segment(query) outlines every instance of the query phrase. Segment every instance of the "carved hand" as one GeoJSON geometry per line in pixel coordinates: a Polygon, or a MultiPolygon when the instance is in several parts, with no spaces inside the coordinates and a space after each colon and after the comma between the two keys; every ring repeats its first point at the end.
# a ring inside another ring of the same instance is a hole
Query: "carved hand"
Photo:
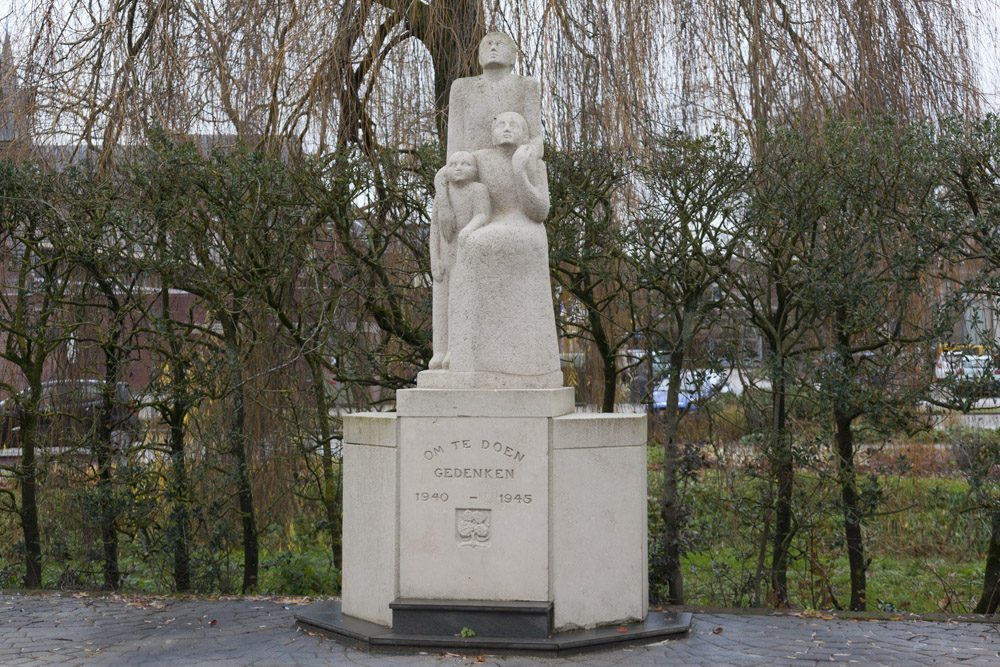
{"type": "Polygon", "coordinates": [[[515,172],[526,172],[527,166],[532,159],[537,159],[536,150],[532,144],[523,144],[517,148],[512,157],[512,162],[515,172]]]}

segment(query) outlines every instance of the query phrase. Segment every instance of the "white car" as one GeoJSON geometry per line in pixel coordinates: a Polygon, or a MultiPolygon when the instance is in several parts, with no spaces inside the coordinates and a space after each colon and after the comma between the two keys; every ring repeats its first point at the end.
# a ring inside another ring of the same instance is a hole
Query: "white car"
{"type": "MultiPolygon", "coordinates": [[[[718,372],[707,369],[694,369],[681,372],[681,380],[677,410],[693,409],[698,403],[722,393],[727,393],[731,390],[728,385],[728,377],[718,372]]],[[[658,409],[666,408],[669,378],[664,378],[653,391],[653,408],[658,409]]]]}
{"type": "Polygon", "coordinates": [[[939,380],[951,381],[959,385],[974,386],[980,386],[985,389],[1000,384],[1000,368],[989,355],[983,354],[982,346],[976,345],[943,345],[935,367],[935,377],[939,380]]]}
{"type": "Polygon", "coordinates": [[[1000,368],[994,369],[991,358],[987,355],[983,354],[982,347],[977,345],[965,346],[952,345],[954,346],[943,346],[935,368],[935,375],[937,379],[955,378],[961,380],[976,381],[991,371],[995,375],[1000,376],[1000,368]]]}

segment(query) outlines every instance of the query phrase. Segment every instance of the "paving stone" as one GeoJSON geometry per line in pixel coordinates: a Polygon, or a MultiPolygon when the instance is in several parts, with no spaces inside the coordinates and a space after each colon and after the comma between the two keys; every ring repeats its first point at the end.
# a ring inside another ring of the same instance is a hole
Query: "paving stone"
{"type": "MultiPolygon", "coordinates": [[[[0,664],[201,665],[329,665],[409,667],[471,665],[478,657],[428,652],[399,655],[366,653],[302,631],[292,623],[295,606],[263,600],[196,600],[170,599],[132,602],[122,598],[6,595],[0,592],[0,664]]],[[[884,665],[1000,665],[1000,631],[995,623],[855,621],[744,614],[696,614],[689,638],[640,647],[620,648],[562,658],[537,658],[518,656],[485,656],[479,664],[501,667],[609,667],[641,665],[765,665],[769,667],[837,664],[884,665]]]]}

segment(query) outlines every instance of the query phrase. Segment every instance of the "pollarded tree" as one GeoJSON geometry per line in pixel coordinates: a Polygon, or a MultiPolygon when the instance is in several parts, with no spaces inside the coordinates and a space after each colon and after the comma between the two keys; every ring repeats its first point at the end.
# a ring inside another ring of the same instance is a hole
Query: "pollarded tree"
{"type": "Polygon", "coordinates": [[[953,247],[958,238],[951,210],[938,199],[944,163],[931,127],[921,123],[901,124],[888,115],[868,122],[859,120],[828,121],[807,133],[821,136],[821,143],[801,140],[800,147],[813,159],[822,151],[825,168],[817,197],[824,201],[825,213],[817,235],[818,252],[802,292],[824,323],[817,334],[824,356],[818,360],[818,385],[822,402],[832,412],[835,444],[835,468],[840,489],[851,586],[850,610],[866,609],[866,560],[862,526],[874,500],[861,493],[855,471],[855,421],[864,416],[867,426],[890,434],[912,423],[916,404],[928,391],[929,374],[914,372],[925,363],[921,350],[931,347],[950,329],[949,322],[931,313],[938,264],[953,258],[953,247]]]}
{"type": "MultiPolygon", "coordinates": [[[[0,269],[5,287],[0,291],[0,358],[18,371],[21,376],[16,383],[2,386],[8,393],[5,420],[16,419],[19,427],[14,445],[21,450],[20,463],[11,469],[20,490],[20,499],[9,489],[0,490],[4,509],[15,511],[19,516],[23,535],[25,559],[25,588],[39,588],[42,584],[42,542],[38,506],[42,436],[38,425],[43,396],[42,381],[56,351],[71,338],[76,321],[65,298],[74,280],[73,268],[60,247],[52,243],[52,235],[62,223],[60,212],[51,204],[55,199],[54,175],[29,164],[20,166],[4,161],[0,166],[0,243],[4,248],[0,269]]],[[[14,434],[12,430],[4,434],[5,442],[14,434]]]]}
{"type": "Polygon", "coordinates": [[[277,321],[291,356],[301,358],[307,368],[309,407],[300,411],[297,406],[289,406],[292,434],[298,439],[305,463],[315,482],[317,492],[299,491],[301,496],[321,502],[330,539],[334,567],[341,568],[342,476],[334,441],[342,439],[337,420],[331,419],[331,412],[338,403],[343,404],[359,393],[357,380],[347,386],[340,364],[356,367],[365,350],[355,336],[357,322],[344,322],[345,304],[355,296],[356,285],[345,279],[353,264],[346,261],[333,231],[341,219],[352,221],[356,204],[363,196],[369,181],[361,163],[346,150],[322,160],[302,160],[286,165],[294,189],[304,202],[322,192],[321,205],[304,205],[299,224],[282,228],[285,236],[278,238],[279,229],[272,227],[275,244],[287,248],[287,258],[273,278],[263,283],[263,298],[269,312],[277,321]],[[313,464],[318,455],[319,465],[313,464]]]}
{"type": "Polygon", "coordinates": [[[127,420],[136,407],[122,402],[131,400],[119,390],[127,378],[130,365],[136,361],[137,337],[149,303],[141,260],[147,240],[146,231],[133,216],[117,174],[99,171],[88,165],[64,170],[59,177],[59,198],[55,203],[63,213],[63,222],[51,237],[75,268],[79,279],[73,294],[78,310],[84,317],[75,337],[79,349],[75,372],[97,376],[102,384],[100,404],[96,411],[93,432],[88,435],[96,464],[95,511],[102,542],[103,588],[117,590],[121,582],[118,548],[121,505],[127,501],[126,481],[118,479],[116,462],[126,459],[130,445],[127,420]]]}
{"type": "Polygon", "coordinates": [[[739,140],[719,129],[697,138],[678,130],[650,140],[637,168],[641,203],[623,228],[627,259],[648,302],[646,337],[669,357],[667,402],[664,412],[664,479],[660,507],[664,530],[659,538],[666,552],[670,604],[684,604],[683,574],[681,570],[683,513],[678,484],[680,457],[677,445],[677,430],[681,415],[678,410],[682,373],[687,368],[693,342],[698,334],[720,324],[723,309],[729,304],[727,294],[720,289],[726,282],[722,275],[731,268],[734,252],[747,241],[741,237],[745,188],[749,173],[739,140]]]}
{"type": "Polygon", "coordinates": [[[328,353],[338,359],[333,377],[343,383],[365,389],[357,397],[384,401],[377,389],[393,390],[411,385],[417,369],[425,366],[432,356],[430,328],[430,265],[428,239],[434,173],[443,165],[443,154],[435,143],[413,151],[384,150],[377,154],[377,167],[345,151],[332,158],[327,170],[316,171],[304,187],[305,199],[325,224],[323,253],[333,253],[328,259],[335,268],[345,309],[340,314],[342,328],[328,353]],[[358,196],[371,187],[372,196],[358,196]]]}
{"type": "Polygon", "coordinates": [[[195,147],[176,148],[160,134],[155,133],[150,148],[135,155],[123,166],[122,175],[135,224],[147,230],[144,267],[154,284],[155,296],[151,296],[154,306],[148,309],[142,327],[142,337],[138,346],[152,367],[150,381],[145,401],[159,416],[168,431],[163,447],[170,462],[166,498],[168,504],[167,541],[171,552],[174,589],[182,592],[192,589],[191,534],[192,494],[191,465],[186,445],[192,415],[207,395],[216,371],[211,363],[213,346],[202,344],[209,338],[195,303],[171,282],[176,259],[170,236],[172,223],[185,213],[185,207],[189,204],[187,187],[175,180],[183,171],[171,163],[188,161],[195,147]]]}
{"type": "MultiPolygon", "coordinates": [[[[949,190],[957,207],[968,213],[966,226],[962,231],[962,256],[970,273],[960,278],[959,291],[971,300],[995,304],[1000,296],[1000,186],[1000,117],[991,113],[971,123],[957,120],[948,127],[951,167],[949,190]]],[[[986,510],[990,531],[982,592],[975,608],[975,613],[995,613],[1000,607],[1000,503],[997,498],[995,485],[988,481],[988,472],[994,461],[974,461],[974,469],[981,473],[973,478],[975,490],[986,510]]],[[[995,360],[1000,350],[995,336],[996,317],[993,313],[994,336],[985,336],[982,341],[995,360]]],[[[965,401],[961,408],[968,409],[969,402],[965,401]]],[[[984,321],[978,324],[985,327],[988,323],[984,321]]]]}
{"type": "Polygon", "coordinates": [[[164,235],[171,251],[158,258],[157,273],[170,284],[198,297],[219,326],[205,331],[221,349],[225,359],[225,392],[229,405],[224,451],[231,463],[232,482],[235,486],[244,557],[243,591],[254,590],[258,585],[259,541],[252,480],[252,445],[247,436],[248,394],[247,359],[265,333],[254,328],[259,315],[266,310],[265,292],[268,284],[279,276],[292,258],[287,254],[285,242],[294,235],[287,232],[301,223],[304,206],[295,195],[287,169],[277,158],[237,145],[232,151],[214,150],[209,158],[190,150],[165,163],[158,186],[169,196],[186,199],[171,219],[164,235]]]}
{"type": "Polygon", "coordinates": [[[764,397],[769,418],[763,443],[774,483],[774,525],[763,530],[764,539],[771,533],[771,599],[777,605],[788,604],[787,575],[793,530],[795,453],[788,423],[796,359],[809,350],[811,331],[817,321],[816,307],[805,299],[802,291],[816,258],[817,235],[825,212],[825,202],[820,195],[824,166],[822,154],[799,150],[794,141],[801,135],[786,129],[764,136],[765,148],[754,162],[745,218],[730,270],[721,274],[722,286],[736,308],[745,314],[747,324],[755,329],[763,339],[767,378],[771,386],[764,391],[745,394],[752,401],[758,393],[764,397]]]}
{"type": "Polygon", "coordinates": [[[627,175],[627,163],[607,150],[584,146],[573,150],[549,152],[551,211],[546,227],[549,241],[551,273],[559,293],[557,319],[563,339],[578,338],[589,342],[599,357],[602,381],[601,408],[602,412],[613,412],[619,379],[622,372],[621,351],[633,341],[636,332],[637,294],[635,277],[618,233],[622,223],[618,212],[627,175]]]}

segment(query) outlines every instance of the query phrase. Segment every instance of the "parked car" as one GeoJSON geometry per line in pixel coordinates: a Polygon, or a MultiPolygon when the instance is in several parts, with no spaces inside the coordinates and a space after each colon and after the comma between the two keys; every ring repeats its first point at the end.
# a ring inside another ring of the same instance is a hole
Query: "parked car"
{"type": "Polygon", "coordinates": [[[662,377],[669,364],[669,357],[665,352],[655,351],[651,353],[641,349],[625,349],[619,355],[620,367],[624,367],[621,377],[621,382],[625,393],[624,400],[631,403],[640,403],[649,400],[648,391],[650,379],[662,377]]]}
{"type": "MultiPolygon", "coordinates": [[[[44,381],[39,406],[38,432],[41,437],[52,435],[64,442],[73,441],[92,429],[102,402],[103,383],[97,380],[44,381]]],[[[0,402],[0,448],[15,448],[20,446],[19,438],[24,405],[29,390],[23,390],[17,394],[0,402]]],[[[112,432],[118,434],[124,434],[131,439],[140,432],[137,403],[125,383],[118,383],[112,413],[112,432]]]]}
{"type": "MultiPolygon", "coordinates": [[[[729,392],[728,377],[718,372],[707,369],[694,369],[681,372],[681,381],[678,399],[678,410],[694,409],[697,404],[720,394],[729,392]]],[[[662,380],[653,391],[653,408],[658,409],[666,408],[669,385],[669,377],[662,380]]]]}
{"type": "Polygon", "coordinates": [[[968,345],[942,344],[939,348],[939,355],[935,368],[935,376],[938,380],[951,381],[961,392],[984,393],[996,392],[1000,387],[1000,367],[990,356],[985,354],[981,345],[968,345]]]}

